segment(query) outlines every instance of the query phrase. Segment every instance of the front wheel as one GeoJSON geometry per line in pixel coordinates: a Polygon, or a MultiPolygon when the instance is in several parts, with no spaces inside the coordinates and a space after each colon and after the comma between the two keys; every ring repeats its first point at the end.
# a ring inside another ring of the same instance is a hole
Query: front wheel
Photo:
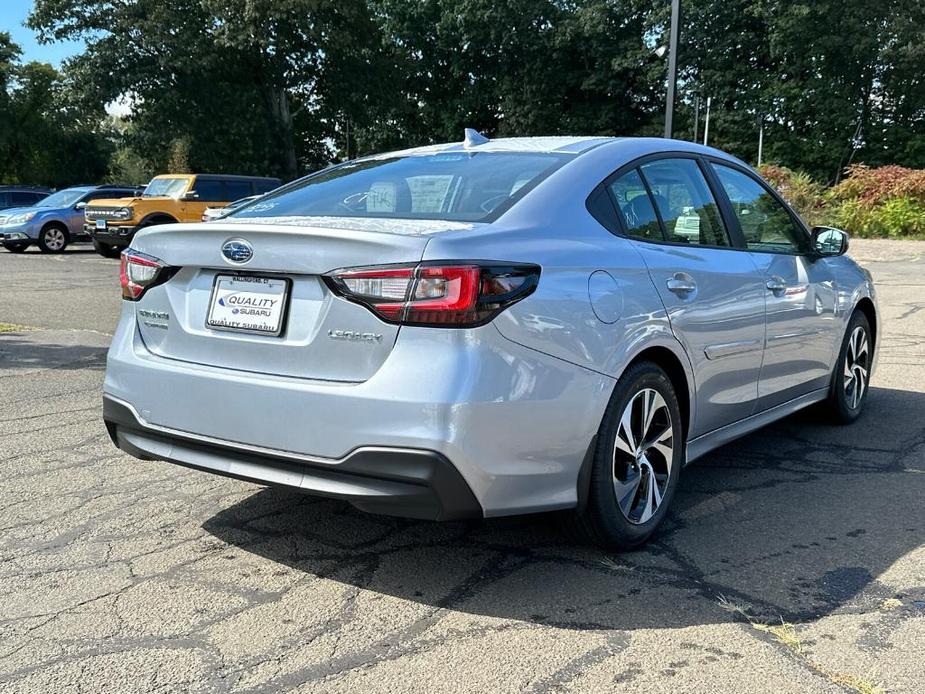
{"type": "Polygon", "coordinates": [[[57,224],[50,224],[41,230],[38,239],[38,245],[42,253],[62,253],[69,243],[69,235],[66,228],[57,224]]]}
{"type": "Polygon", "coordinates": [[[684,439],[680,409],[674,386],[665,372],[655,363],[642,362],[631,367],[620,379],[603,418],[591,470],[587,503],[579,518],[580,524],[589,536],[602,546],[620,550],[631,549],[647,542],[665,517],[676,487],[684,457],[684,439]]]}
{"type": "Polygon", "coordinates": [[[870,374],[873,356],[873,344],[869,321],[862,311],[856,310],[849,321],[831,383],[828,401],[829,413],[836,423],[847,424],[854,422],[860,415],[868,394],[870,374]]]}
{"type": "Polygon", "coordinates": [[[92,242],[95,251],[100,255],[107,258],[118,258],[121,253],[121,248],[113,246],[109,244],[103,243],[95,239],[92,242]]]}

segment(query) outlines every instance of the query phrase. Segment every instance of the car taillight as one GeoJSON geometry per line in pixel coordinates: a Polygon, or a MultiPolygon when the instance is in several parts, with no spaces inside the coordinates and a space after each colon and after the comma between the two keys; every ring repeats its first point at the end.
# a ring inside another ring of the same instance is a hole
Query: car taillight
{"type": "Polygon", "coordinates": [[[435,327],[474,327],[487,323],[507,307],[533,293],[538,283],[541,268],[535,265],[517,264],[427,262],[414,265],[388,266],[342,269],[325,275],[326,284],[338,295],[367,307],[386,322],[435,327]]]}
{"type": "Polygon", "coordinates": [[[167,281],[176,269],[169,266],[159,259],[144,253],[128,248],[121,255],[120,280],[122,291],[122,298],[131,301],[138,301],[147,289],[167,281]]]}

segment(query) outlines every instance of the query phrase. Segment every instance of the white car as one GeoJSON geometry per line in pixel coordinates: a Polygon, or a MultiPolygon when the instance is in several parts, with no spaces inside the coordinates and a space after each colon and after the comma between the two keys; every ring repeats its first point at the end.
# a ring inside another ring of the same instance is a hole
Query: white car
{"type": "Polygon", "coordinates": [[[222,207],[207,207],[203,212],[201,219],[202,222],[207,222],[222,219],[233,211],[240,208],[262,196],[255,195],[239,199],[228,204],[222,207]]]}

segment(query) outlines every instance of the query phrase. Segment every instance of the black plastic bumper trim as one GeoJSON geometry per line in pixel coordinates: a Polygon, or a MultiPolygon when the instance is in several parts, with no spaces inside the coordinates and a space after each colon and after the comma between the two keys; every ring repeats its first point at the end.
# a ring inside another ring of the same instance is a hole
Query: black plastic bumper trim
{"type": "Polygon", "coordinates": [[[361,448],[332,465],[298,461],[285,457],[242,450],[231,445],[225,446],[145,426],[128,405],[103,395],[103,417],[110,438],[117,447],[140,459],[161,460],[186,467],[262,484],[284,486],[313,495],[342,499],[364,511],[380,514],[432,520],[458,520],[484,517],[483,509],[466,482],[448,459],[435,451],[411,449],[361,448]],[[191,462],[197,455],[247,463],[256,474],[241,474],[191,462]],[[142,441],[171,446],[171,455],[163,457],[135,444],[141,437],[142,441]],[[332,491],[313,487],[330,487],[332,483],[356,487],[357,493],[332,491]],[[288,479],[298,479],[301,483],[284,483],[260,477],[259,469],[264,469],[270,478],[289,475],[288,479]]]}

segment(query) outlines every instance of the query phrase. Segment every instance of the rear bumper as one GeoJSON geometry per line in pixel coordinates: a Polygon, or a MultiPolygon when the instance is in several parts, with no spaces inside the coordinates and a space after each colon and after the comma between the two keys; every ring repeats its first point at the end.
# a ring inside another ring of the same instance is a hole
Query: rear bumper
{"type": "MultiPolygon", "coordinates": [[[[352,456],[367,449],[430,452],[449,462],[474,495],[485,517],[548,511],[576,506],[578,474],[613,388],[613,379],[507,341],[492,324],[467,331],[404,327],[386,361],[369,380],[357,383],[316,381],[227,369],[164,358],[148,350],[137,328],[136,304],[123,302],[123,315],[109,350],[104,390],[106,396],[130,405],[142,423],[175,439],[179,432],[190,432],[194,440],[276,457],[296,457],[295,462],[335,473],[352,456]]],[[[155,455],[149,451],[148,457],[175,458],[177,447],[155,455]]]]}
{"type": "Polygon", "coordinates": [[[161,460],[192,468],[248,481],[296,489],[314,495],[344,500],[367,512],[431,520],[456,520],[483,517],[483,511],[472,491],[452,464],[443,456],[433,451],[391,448],[363,448],[355,450],[340,460],[328,460],[218,441],[209,438],[150,425],[141,418],[129,404],[104,394],[103,414],[108,433],[117,447],[140,459],[161,460]]]}

